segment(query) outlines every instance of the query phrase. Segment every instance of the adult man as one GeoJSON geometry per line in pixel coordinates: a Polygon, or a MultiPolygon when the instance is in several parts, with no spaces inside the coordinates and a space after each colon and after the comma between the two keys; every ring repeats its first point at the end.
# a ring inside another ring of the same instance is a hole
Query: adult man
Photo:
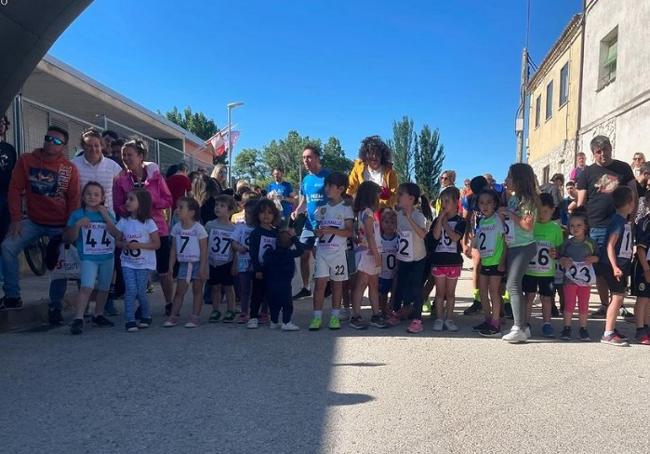
{"type": "Polygon", "coordinates": [[[188,176],[189,172],[189,167],[183,162],[177,164],[175,173],[166,179],[166,182],[172,196],[172,205],[171,209],[173,214],[176,208],[178,199],[187,195],[191,190],[191,183],[188,176]]]}
{"type": "Polygon", "coordinates": [[[121,168],[125,168],[122,161],[121,150],[121,146],[125,143],[124,139],[120,139],[118,135],[115,131],[109,130],[105,130],[101,133],[102,145],[102,151],[105,157],[110,159],[117,163],[121,168]]]}
{"type": "Polygon", "coordinates": [[[68,142],[68,132],[56,126],[50,126],[44,139],[43,147],[21,156],[17,161],[9,186],[9,209],[11,217],[9,232],[2,244],[2,258],[5,277],[3,288],[4,296],[0,301],[0,309],[19,309],[23,306],[20,296],[18,256],[25,246],[40,236],[52,237],[61,235],[71,212],[79,207],[80,197],[79,174],[76,167],[66,158],[65,149],[68,142]],[[24,193],[28,217],[22,220],[22,199],[24,193]]]}
{"type": "MultiPolygon", "coordinates": [[[[0,120],[0,244],[4,239],[8,230],[10,222],[10,218],[8,206],[8,190],[12,172],[16,163],[17,156],[15,148],[5,141],[6,132],[10,124],[8,119],[5,114],[0,120]]],[[[2,274],[0,265],[0,277],[2,274]]]]}
{"type": "Polygon", "coordinates": [[[275,167],[273,170],[272,175],[274,179],[267,187],[268,197],[272,199],[277,199],[280,201],[282,208],[282,215],[284,224],[288,223],[292,210],[293,206],[295,203],[295,194],[292,186],[289,182],[283,181],[284,169],[280,167],[275,167]]]}
{"type": "Polygon", "coordinates": [[[325,178],[331,173],[327,170],[322,168],[320,158],[320,151],[316,145],[309,145],[304,148],[302,156],[304,166],[308,173],[303,179],[301,186],[301,192],[299,204],[291,215],[294,219],[299,214],[305,212],[307,218],[300,239],[306,250],[301,257],[301,274],[303,285],[302,289],[294,296],[294,299],[311,296],[311,292],[308,288],[310,273],[309,264],[311,253],[315,243],[316,237],[314,232],[317,227],[317,223],[314,216],[317,209],[327,203],[327,199],[325,193],[325,178]]]}
{"type": "MultiPolygon", "coordinates": [[[[590,147],[593,154],[594,163],[586,167],[578,177],[577,186],[578,193],[577,206],[586,208],[591,238],[598,243],[599,248],[605,248],[607,228],[615,211],[612,196],[612,192],[620,185],[626,185],[631,188],[635,201],[637,201],[637,184],[629,164],[612,158],[612,146],[607,136],[597,136],[590,142],[590,147]]],[[[605,280],[600,274],[597,278],[597,286],[602,306],[591,315],[604,317],[609,299],[609,290],[605,280]]]]}

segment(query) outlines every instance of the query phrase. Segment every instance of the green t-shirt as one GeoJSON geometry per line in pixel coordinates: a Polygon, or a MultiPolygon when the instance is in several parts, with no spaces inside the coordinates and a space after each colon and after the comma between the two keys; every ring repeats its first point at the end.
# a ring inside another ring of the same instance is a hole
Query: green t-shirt
{"type": "Polygon", "coordinates": [[[562,230],[560,226],[555,222],[550,221],[545,223],[536,222],[533,231],[535,241],[537,248],[536,254],[529,264],[526,275],[541,277],[554,277],[556,270],[556,260],[550,257],[550,250],[560,248],[564,241],[562,230]]]}
{"type": "Polygon", "coordinates": [[[504,238],[505,231],[504,226],[499,217],[495,214],[488,218],[481,219],[477,227],[476,234],[476,246],[479,251],[481,258],[481,264],[487,267],[500,265],[499,264],[504,253],[504,247],[505,243],[504,238]]]}

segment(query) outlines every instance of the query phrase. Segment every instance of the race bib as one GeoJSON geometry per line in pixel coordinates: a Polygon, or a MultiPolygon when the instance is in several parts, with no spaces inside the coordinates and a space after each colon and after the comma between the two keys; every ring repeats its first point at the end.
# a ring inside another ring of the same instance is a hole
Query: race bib
{"type": "Polygon", "coordinates": [[[593,265],[582,262],[574,262],[570,267],[565,270],[565,274],[568,279],[572,282],[580,286],[590,286],[596,283],[596,274],[593,265]]]}
{"type": "Polygon", "coordinates": [[[216,262],[221,262],[225,263],[229,261],[232,255],[231,246],[232,240],[230,231],[217,229],[213,229],[210,231],[209,242],[209,258],[216,262]]]}
{"type": "Polygon", "coordinates": [[[549,273],[553,268],[554,264],[553,260],[550,255],[550,252],[553,246],[548,242],[536,242],[537,250],[535,255],[529,263],[528,272],[541,273],[549,273]]]}
{"type": "Polygon", "coordinates": [[[621,244],[618,257],[630,260],[632,258],[633,248],[631,225],[628,222],[624,227],[624,231],[621,240],[621,244]]]}
{"type": "Polygon", "coordinates": [[[272,237],[264,236],[260,236],[260,243],[258,259],[261,265],[263,262],[263,257],[267,250],[272,249],[273,251],[276,247],[276,243],[277,239],[272,237]]]}
{"type": "MultiPolygon", "coordinates": [[[[130,249],[122,249],[122,255],[121,262],[123,266],[132,267],[137,267],[143,264],[146,261],[142,255],[142,250],[140,249],[128,250],[130,249]]],[[[129,241],[129,243],[138,243],[140,242],[134,239],[129,241]]]]}
{"type": "Polygon", "coordinates": [[[511,245],[515,240],[515,228],[514,221],[510,218],[506,216],[505,218],[504,216],[504,228],[505,240],[508,245],[511,245]]]}
{"type": "Polygon", "coordinates": [[[181,234],[176,237],[176,248],[177,258],[179,262],[196,262],[200,260],[200,249],[198,237],[194,235],[184,235],[182,231],[181,234]]]}
{"type": "MultiPolygon", "coordinates": [[[[458,253],[458,247],[457,242],[452,240],[443,228],[440,240],[436,248],[435,252],[440,253],[458,253]]],[[[448,226],[453,230],[457,223],[455,222],[448,222],[448,226]]]]}
{"type": "Polygon", "coordinates": [[[497,225],[492,223],[491,225],[484,227],[480,227],[477,237],[477,247],[479,251],[481,258],[488,258],[494,256],[496,249],[497,235],[496,231],[497,225]]]}
{"type": "Polygon", "coordinates": [[[83,255],[104,255],[113,253],[115,246],[113,237],[107,232],[105,223],[101,222],[92,222],[89,227],[82,228],[83,248],[83,255]]]}
{"type": "Polygon", "coordinates": [[[411,231],[405,230],[399,232],[399,236],[398,251],[397,256],[398,260],[406,262],[410,262],[414,260],[413,239],[411,231]]]}

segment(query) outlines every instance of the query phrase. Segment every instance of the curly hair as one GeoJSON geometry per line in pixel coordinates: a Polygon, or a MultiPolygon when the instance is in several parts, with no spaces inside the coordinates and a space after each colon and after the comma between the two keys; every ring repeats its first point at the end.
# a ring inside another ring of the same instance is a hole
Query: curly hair
{"type": "Polygon", "coordinates": [[[363,139],[359,151],[359,159],[364,162],[367,162],[368,154],[378,154],[380,157],[381,165],[392,165],[392,154],[391,150],[385,142],[378,136],[374,135],[375,136],[370,136],[363,139]]]}
{"type": "Polygon", "coordinates": [[[271,212],[273,216],[273,220],[272,225],[277,226],[281,219],[280,211],[272,200],[268,199],[260,199],[256,205],[253,214],[253,222],[255,226],[259,227],[260,225],[259,217],[261,213],[267,210],[271,212]]]}

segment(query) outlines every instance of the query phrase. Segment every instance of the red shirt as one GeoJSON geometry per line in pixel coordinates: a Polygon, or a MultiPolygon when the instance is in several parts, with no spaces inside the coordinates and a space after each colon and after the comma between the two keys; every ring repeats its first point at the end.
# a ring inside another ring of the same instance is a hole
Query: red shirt
{"type": "Polygon", "coordinates": [[[166,179],[167,184],[172,196],[172,211],[176,209],[178,199],[184,196],[191,191],[191,183],[188,177],[184,175],[179,174],[175,174],[166,179]]]}

